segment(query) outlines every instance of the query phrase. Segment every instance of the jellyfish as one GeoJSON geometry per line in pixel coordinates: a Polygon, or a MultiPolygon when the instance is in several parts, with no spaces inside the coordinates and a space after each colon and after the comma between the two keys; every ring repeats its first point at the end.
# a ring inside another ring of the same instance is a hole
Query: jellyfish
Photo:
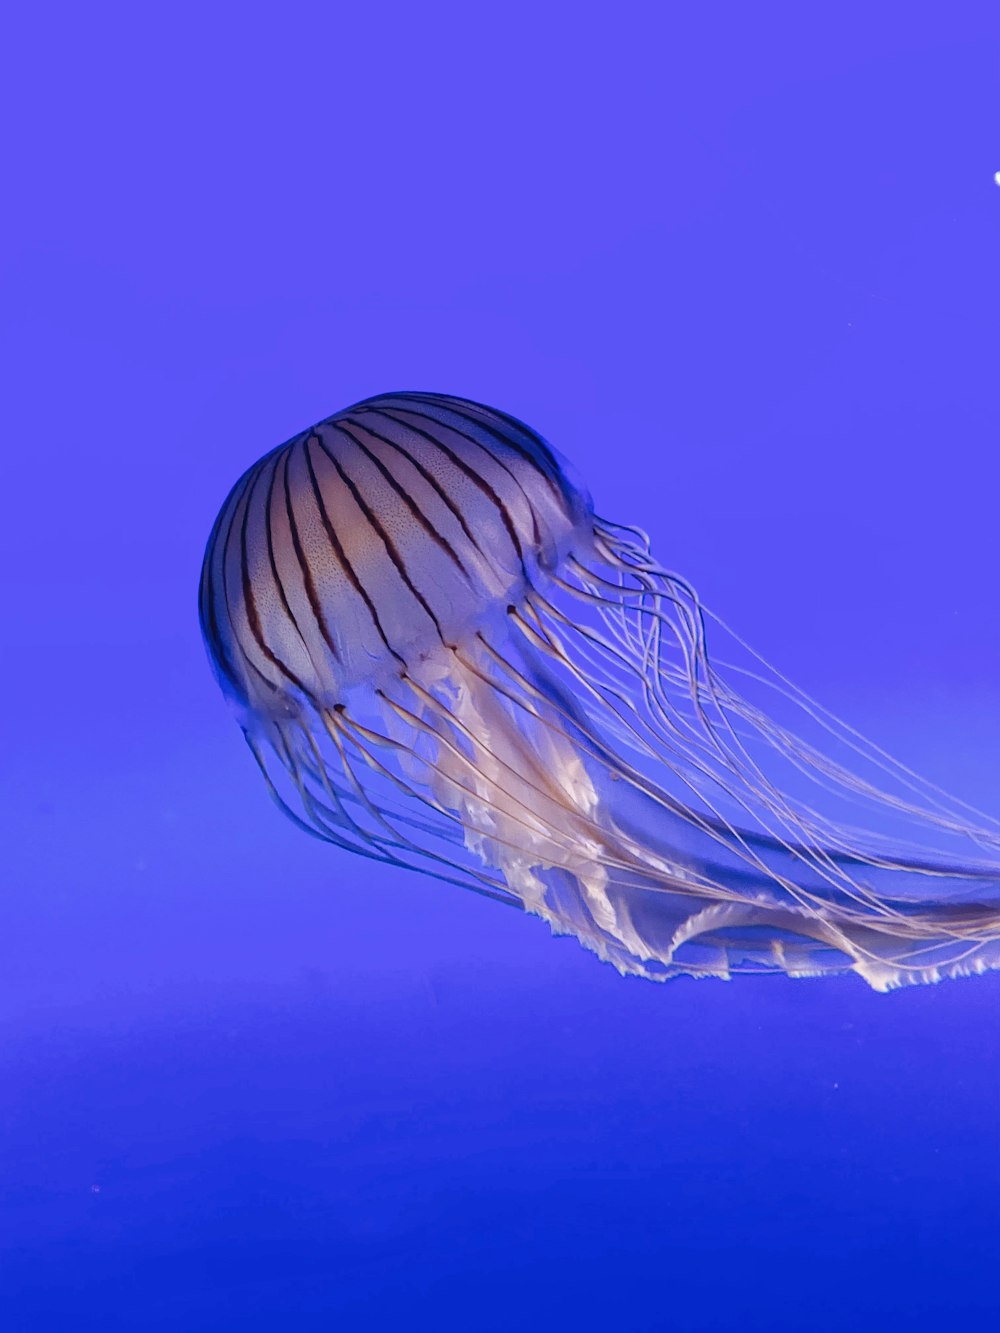
{"type": "Polygon", "coordinates": [[[200,622],[212,665],[274,800],[300,828],[334,846],[385,864],[415,869],[539,916],[625,974],[657,980],[775,972],[801,977],[855,972],[878,991],[1000,967],[1000,824],[955,800],[896,761],[800,691],[706,608],[686,580],[658,564],[642,531],[600,518],[572,465],[522,420],[463,397],[408,391],[367,398],[289,439],[248,468],[225,500],[208,540],[200,584],[200,622]]]}

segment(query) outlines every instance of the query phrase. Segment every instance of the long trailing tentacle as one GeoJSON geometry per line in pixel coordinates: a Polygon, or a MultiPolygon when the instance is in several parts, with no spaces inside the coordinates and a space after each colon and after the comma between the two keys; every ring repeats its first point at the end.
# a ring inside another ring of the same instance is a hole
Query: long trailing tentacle
{"type": "MultiPolygon", "coordinates": [[[[689,803],[677,799],[624,757],[627,747],[662,765],[665,751],[625,691],[613,703],[614,672],[594,670],[592,680],[559,638],[568,618],[536,592],[509,615],[498,644],[481,630],[473,643],[455,647],[421,679],[403,670],[392,690],[378,690],[383,723],[374,727],[342,706],[321,717],[332,751],[312,738],[275,746],[313,825],[342,846],[344,826],[351,828],[351,846],[377,859],[416,868],[538,912],[625,971],[659,979],[675,974],[721,975],[775,968],[801,975],[855,969],[878,987],[976,969],[992,961],[997,919],[987,910],[909,912],[852,880],[836,857],[811,857],[811,846],[740,830],[691,782],[689,803]],[[608,791],[628,788],[659,814],[635,838],[616,822],[608,791]],[[545,662],[569,675],[591,707],[572,704],[543,668],[545,662]],[[694,839],[694,851],[681,851],[686,827],[694,839]]],[[[683,779],[689,776],[675,730],[671,760],[683,779]]],[[[600,636],[588,639],[595,652],[605,650],[600,636]]],[[[608,659],[622,667],[617,650],[608,659]]]]}
{"type": "MultiPolygon", "coordinates": [[[[889,803],[901,813],[912,815],[921,823],[934,822],[945,832],[959,834],[993,851],[1000,850],[1000,822],[943,791],[891,757],[801,691],[704,606],[688,583],[659,565],[650,553],[648,539],[636,529],[621,529],[600,519],[596,526],[601,556],[622,576],[633,574],[637,583],[627,594],[637,616],[658,622],[686,639],[685,648],[698,666],[687,670],[686,686],[715,706],[725,727],[737,716],[749,723],[754,737],[764,736],[775,749],[792,750],[799,761],[864,796],[889,803]],[[800,714],[857,756],[919,799],[911,801],[893,794],[858,776],[768,717],[729,686],[718,663],[710,661],[705,644],[705,624],[710,618],[758,668],[732,667],[794,704],[800,714]],[[675,618],[663,616],[661,607],[665,599],[682,612],[675,618]],[[654,591],[653,606],[644,604],[642,594],[654,591]],[[616,536],[616,529],[629,534],[626,542],[616,536]],[[968,814],[983,821],[983,825],[970,823],[968,814]]],[[[662,651],[646,661],[654,681],[670,681],[670,664],[662,651]]],[[[622,585],[616,584],[617,598],[608,598],[604,615],[614,616],[622,585]]],[[[587,571],[591,577],[601,580],[601,571],[587,571]]]]}

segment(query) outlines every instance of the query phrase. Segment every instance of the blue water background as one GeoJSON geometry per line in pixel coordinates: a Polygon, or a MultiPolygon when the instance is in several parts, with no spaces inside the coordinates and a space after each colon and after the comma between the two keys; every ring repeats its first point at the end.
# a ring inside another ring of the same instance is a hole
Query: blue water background
{"type": "Polygon", "coordinates": [[[604,514],[647,527],[660,557],[791,676],[900,757],[965,799],[1000,814],[1000,599],[997,595],[1000,245],[998,22],[994,5],[537,6],[30,6],[9,23],[0,91],[8,133],[2,255],[4,410],[0,967],[0,1325],[6,1333],[94,1330],[795,1330],[988,1327],[1000,1313],[1000,976],[878,996],[858,981],[627,982],[542,924],[429,880],[376,868],[310,842],[273,810],[207,669],[194,617],[197,570],[212,517],[237,473],[280,439],[350,401],[387,388],[437,388],[494,402],[532,422],[578,465],[604,514]]]}

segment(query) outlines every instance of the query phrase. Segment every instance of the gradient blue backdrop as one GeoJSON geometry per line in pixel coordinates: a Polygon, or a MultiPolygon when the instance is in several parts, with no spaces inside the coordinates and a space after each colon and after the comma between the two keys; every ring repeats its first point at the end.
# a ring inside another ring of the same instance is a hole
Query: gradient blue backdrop
{"type": "Polygon", "coordinates": [[[203,542],[226,489],[250,460],[317,417],[382,388],[431,387],[492,401],[538,425],[587,477],[602,513],[649,528],[659,556],[801,684],[954,793],[1000,812],[1000,619],[996,589],[1000,243],[998,26],[995,5],[605,5],[510,5],[478,6],[22,6],[4,41],[3,363],[6,374],[2,487],[3,887],[0,893],[0,1326],[7,1333],[59,1330],[795,1330],[986,1327],[999,1312],[996,1265],[1000,1210],[1000,976],[876,997],[858,981],[645,984],[622,979],[532,918],[314,846],[273,809],[209,675],[196,627],[195,589],[203,542]]]}

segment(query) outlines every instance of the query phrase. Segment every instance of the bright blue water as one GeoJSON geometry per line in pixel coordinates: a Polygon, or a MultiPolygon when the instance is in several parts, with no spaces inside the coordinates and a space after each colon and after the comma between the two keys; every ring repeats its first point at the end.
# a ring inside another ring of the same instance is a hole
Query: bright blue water
{"type": "Polygon", "coordinates": [[[934,30],[908,6],[692,7],[689,17],[621,5],[599,17],[514,6],[324,17],[325,10],[32,9],[8,47],[2,94],[14,135],[3,224],[4,362],[10,387],[3,466],[3,888],[0,894],[0,1327],[7,1330],[493,1329],[764,1330],[983,1327],[1000,1313],[994,1271],[1000,1212],[1000,976],[877,997],[858,982],[627,983],[539,923],[422,879],[391,874],[310,843],[272,809],[207,670],[195,623],[195,578],[211,518],[237,472],[275,442],[348,401],[390,387],[432,387],[493,401],[538,425],[580,468],[604,513],[649,527],[661,558],[805,687],[956,794],[1000,812],[996,536],[1000,210],[996,38],[991,6],[952,8],[934,30]]]}

